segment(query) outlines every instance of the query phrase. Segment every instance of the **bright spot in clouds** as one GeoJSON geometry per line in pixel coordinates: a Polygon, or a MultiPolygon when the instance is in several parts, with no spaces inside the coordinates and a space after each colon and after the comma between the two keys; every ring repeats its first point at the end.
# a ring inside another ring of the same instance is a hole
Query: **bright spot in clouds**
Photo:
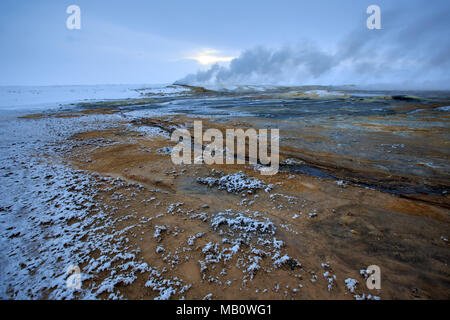
{"type": "Polygon", "coordinates": [[[227,57],[216,55],[220,52],[219,51],[210,49],[202,51],[194,56],[188,57],[188,59],[196,60],[199,64],[205,65],[212,64],[218,62],[228,62],[234,59],[236,57],[227,57]]]}

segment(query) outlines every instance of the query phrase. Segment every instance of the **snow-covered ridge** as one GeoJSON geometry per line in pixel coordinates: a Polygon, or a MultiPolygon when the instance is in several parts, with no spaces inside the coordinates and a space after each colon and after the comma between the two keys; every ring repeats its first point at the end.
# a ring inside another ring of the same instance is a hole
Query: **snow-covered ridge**
{"type": "Polygon", "coordinates": [[[146,97],[161,96],[172,96],[188,92],[189,89],[181,86],[165,85],[167,84],[157,85],[135,84],[137,85],[78,85],[56,86],[0,86],[0,110],[39,110],[54,109],[62,105],[91,101],[108,100],[131,99],[146,97]]]}

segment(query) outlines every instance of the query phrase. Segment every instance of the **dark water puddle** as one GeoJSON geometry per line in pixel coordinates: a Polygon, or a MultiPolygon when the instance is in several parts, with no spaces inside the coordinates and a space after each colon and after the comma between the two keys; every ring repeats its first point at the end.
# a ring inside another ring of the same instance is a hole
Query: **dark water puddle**
{"type": "Polygon", "coordinates": [[[375,184],[369,184],[357,183],[356,185],[377,190],[391,194],[398,195],[420,195],[418,194],[427,195],[443,195],[449,188],[439,188],[425,185],[423,186],[398,185],[393,185],[388,187],[375,184]]]}
{"type": "Polygon", "coordinates": [[[287,172],[306,175],[325,179],[336,180],[343,180],[354,185],[362,187],[376,190],[395,195],[416,195],[420,194],[429,195],[441,195],[448,191],[448,188],[443,187],[439,188],[426,185],[419,186],[403,184],[393,184],[388,186],[380,183],[360,183],[357,178],[350,177],[344,178],[339,178],[319,168],[307,165],[285,165],[281,164],[279,171],[282,172],[287,172]]]}
{"type": "Polygon", "coordinates": [[[283,172],[288,172],[300,174],[317,177],[322,178],[337,180],[337,178],[318,168],[306,165],[280,165],[280,171],[283,172]]]}

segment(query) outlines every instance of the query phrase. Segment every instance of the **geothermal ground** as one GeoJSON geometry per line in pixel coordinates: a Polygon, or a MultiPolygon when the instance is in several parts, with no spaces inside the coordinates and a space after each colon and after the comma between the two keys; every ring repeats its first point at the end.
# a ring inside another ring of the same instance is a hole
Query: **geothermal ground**
{"type": "Polygon", "coordinates": [[[63,106],[60,110],[35,114],[5,116],[1,122],[0,197],[0,298],[85,299],[450,299],[449,237],[450,224],[449,93],[364,92],[346,88],[245,88],[217,91],[191,87],[171,87],[160,91],[141,89],[139,98],[79,103],[63,106]],[[192,130],[194,120],[202,120],[204,129],[251,128],[280,128],[280,172],[273,176],[262,176],[254,165],[174,165],[171,160],[171,134],[177,127],[192,130]],[[365,269],[370,265],[378,265],[381,271],[381,290],[367,288],[365,269]],[[81,269],[81,289],[67,288],[68,269],[73,264],[81,269]]]}

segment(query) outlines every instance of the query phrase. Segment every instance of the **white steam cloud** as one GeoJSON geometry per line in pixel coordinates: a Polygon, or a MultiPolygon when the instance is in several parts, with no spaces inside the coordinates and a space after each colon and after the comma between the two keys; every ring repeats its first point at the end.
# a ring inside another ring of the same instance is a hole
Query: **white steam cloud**
{"type": "Polygon", "coordinates": [[[383,30],[369,30],[364,27],[366,23],[360,22],[361,28],[340,41],[334,50],[324,50],[310,40],[297,45],[274,49],[258,47],[244,51],[239,57],[232,60],[228,66],[214,65],[208,70],[188,75],[175,83],[195,85],[249,85],[253,84],[304,85],[314,84],[331,85],[356,84],[362,86],[386,86],[390,88],[450,89],[450,38],[448,34],[450,27],[450,8],[418,10],[415,16],[408,12],[397,11],[382,13],[383,30]]]}

